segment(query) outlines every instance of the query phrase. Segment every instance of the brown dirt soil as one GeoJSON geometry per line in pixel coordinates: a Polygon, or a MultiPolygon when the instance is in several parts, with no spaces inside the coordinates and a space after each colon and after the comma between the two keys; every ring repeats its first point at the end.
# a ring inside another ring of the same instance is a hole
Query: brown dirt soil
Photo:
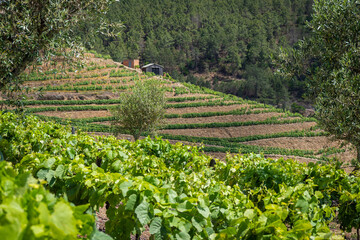
{"type": "Polygon", "coordinates": [[[51,107],[58,107],[67,106],[65,105],[33,105],[26,107],[30,109],[31,108],[36,108],[51,107]]]}
{"type": "Polygon", "coordinates": [[[224,161],[226,157],[227,153],[217,152],[206,152],[204,153],[212,157],[213,158],[218,159],[224,161]]]}
{"type": "Polygon", "coordinates": [[[284,117],[276,119],[280,121],[283,120],[298,120],[302,118],[299,117],[284,117]]]}
{"type": "Polygon", "coordinates": [[[260,114],[238,115],[232,115],[218,116],[208,117],[186,118],[175,118],[167,119],[167,124],[183,124],[204,123],[214,123],[218,122],[220,123],[231,122],[235,122],[256,121],[262,121],[267,119],[268,118],[280,116],[283,114],[281,113],[260,113],[260,114]]]}
{"type": "Polygon", "coordinates": [[[103,91],[100,93],[94,93],[86,92],[82,93],[68,92],[59,92],[53,91],[55,92],[47,92],[47,94],[42,94],[44,95],[40,96],[37,94],[31,94],[27,97],[32,100],[64,100],[62,101],[69,100],[87,100],[106,99],[111,99],[118,98],[118,94],[116,94],[110,91],[103,91]]]}
{"type": "Polygon", "coordinates": [[[183,94],[177,95],[175,96],[174,94],[170,93],[167,94],[170,95],[166,97],[173,98],[178,98],[193,97],[207,97],[211,96],[218,97],[217,95],[207,94],[194,93],[188,94],[183,94]]]}
{"type": "MultiPolygon", "coordinates": [[[[49,111],[45,112],[38,113],[39,115],[50,116],[54,116],[62,118],[72,118],[77,119],[81,118],[100,117],[104,117],[111,116],[111,115],[108,111],[61,111],[57,112],[53,111],[49,111]]],[[[249,105],[229,105],[231,106],[226,106],[198,107],[176,108],[171,108],[167,109],[166,113],[169,114],[177,113],[178,114],[197,112],[213,112],[220,111],[222,112],[229,111],[242,108],[247,106],[249,105]]],[[[45,105],[44,105],[35,105],[31,107],[45,107],[45,105]]],[[[60,105],[46,105],[47,106],[59,106],[60,108],[60,105]]],[[[98,105],[96,104],[90,104],[96,106],[98,105]]]]}
{"type": "Polygon", "coordinates": [[[111,124],[111,122],[109,121],[105,121],[101,122],[94,122],[91,124],[96,124],[110,126],[111,124]]]}
{"type": "Polygon", "coordinates": [[[264,139],[246,142],[244,144],[260,146],[272,147],[276,147],[290,149],[313,150],[319,150],[324,148],[335,147],[339,147],[340,142],[335,142],[331,141],[328,137],[322,136],[318,136],[320,137],[284,137],[278,138],[264,139]]]}
{"type": "Polygon", "coordinates": [[[207,102],[215,100],[213,99],[204,99],[200,100],[191,100],[179,102],[167,102],[167,104],[173,105],[185,103],[192,103],[203,102],[207,102]]]}
{"type": "Polygon", "coordinates": [[[43,112],[37,113],[37,114],[45,116],[56,117],[58,117],[66,119],[79,119],[83,118],[100,117],[107,117],[111,116],[111,113],[108,111],[53,111],[51,112],[43,112]]]}
{"type": "MultiPolygon", "coordinates": [[[[88,104],[80,105],[82,104],[70,105],[32,105],[27,107],[30,108],[34,108],[51,107],[55,107],[72,106],[100,106],[109,105],[113,105],[115,104],[107,103],[105,104],[88,104]]],[[[209,100],[205,99],[207,100],[198,100],[192,101],[174,102],[167,102],[167,104],[174,105],[184,103],[190,103],[205,102],[209,102],[209,100]]],[[[111,99],[110,98],[113,96],[107,98],[111,99]]],[[[93,99],[91,100],[95,100],[97,99],[93,99]]],[[[67,101],[65,100],[64,100],[62,101],[67,101]]]]}
{"type": "Polygon", "coordinates": [[[316,125],[316,122],[306,122],[304,123],[280,124],[266,125],[262,125],[244,126],[236,127],[214,128],[209,128],[187,129],[176,129],[162,130],[161,133],[169,134],[174,135],[181,135],[203,137],[217,137],[221,138],[240,137],[255,135],[262,135],[283,132],[308,129],[316,125]]]}
{"type": "Polygon", "coordinates": [[[96,213],[97,218],[96,225],[97,229],[101,231],[105,231],[105,225],[106,223],[109,219],[106,214],[106,209],[105,204],[103,208],[102,206],[96,213]]]}
{"type": "MultiPolygon", "coordinates": [[[[108,106],[115,105],[117,104],[85,104],[83,105],[33,105],[30,107],[27,108],[35,108],[52,107],[65,107],[70,106],[68,107],[73,106],[79,107],[92,106],[105,106],[110,105],[108,106]]],[[[76,112],[80,112],[82,111],[78,111],[76,112]]]]}
{"type": "Polygon", "coordinates": [[[167,109],[166,113],[169,114],[176,114],[193,113],[212,112],[225,112],[234,110],[250,106],[247,104],[235,104],[237,105],[221,106],[208,106],[196,107],[176,108],[171,108],[167,109]]]}
{"type": "MultiPolygon", "coordinates": [[[[341,141],[333,141],[328,137],[322,136],[317,137],[285,137],[281,138],[265,139],[247,142],[243,143],[246,144],[259,146],[270,147],[277,147],[289,149],[311,150],[318,151],[327,148],[341,148],[341,141]]],[[[337,153],[326,156],[331,158],[334,157],[338,159],[347,164],[351,162],[352,159],[356,158],[356,151],[349,146],[345,147],[344,146],[345,152],[337,153]]],[[[317,156],[321,158],[321,155],[317,156]]],[[[300,157],[294,157],[297,159],[300,157]]]]}
{"type": "Polygon", "coordinates": [[[330,157],[330,158],[334,157],[347,164],[350,164],[352,159],[356,159],[356,150],[349,147],[347,147],[345,151],[345,152],[340,153],[332,154],[326,157],[330,157]]]}
{"type": "MultiPolygon", "coordinates": [[[[260,114],[238,115],[217,116],[209,117],[185,118],[174,118],[166,119],[166,124],[188,124],[207,123],[213,123],[220,122],[218,123],[236,122],[257,121],[262,121],[275,116],[275,117],[281,115],[281,113],[264,113],[260,114]]],[[[105,122],[94,122],[94,124],[109,125],[112,123],[108,121],[103,121],[105,122]]]]}

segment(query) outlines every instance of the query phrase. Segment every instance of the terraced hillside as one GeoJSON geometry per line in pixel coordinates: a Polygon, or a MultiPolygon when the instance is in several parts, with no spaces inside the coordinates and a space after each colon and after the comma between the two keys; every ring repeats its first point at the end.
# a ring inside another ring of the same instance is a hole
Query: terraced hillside
{"type": "MultiPolygon", "coordinates": [[[[137,70],[127,68],[120,64],[112,61],[96,58],[89,54],[84,68],[75,70],[70,68],[66,73],[58,73],[53,69],[42,66],[42,71],[34,70],[24,76],[26,85],[34,90],[29,96],[29,100],[25,102],[27,112],[38,115],[45,119],[51,119],[80,128],[86,131],[98,134],[106,134],[110,132],[112,116],[109,110],[119,102],[117,98],[119,92],[131,90],[135,80],[151,78],[157,78],[166,91],[168,101],[166,119],[166,124],[160,132],[161,136],[172,141],[180,141],[188,143],[204,144],[204,151],[218,158],[223,158],[228,153],[248,153],[253,152],[276,158],[281,156],[294,158],[304,161],[325,160],[335,156],[348,163],[354,157],[354,153],[347,149],[339,147],[339,143],[330,141],[328,135],[317,127],[315,120],[311,118],[306,118],[298,114],[293,114],[270,106],[228,95],[192,85],[178,82],[170,77],[161,77],[146,75],[137,70]]],[[[130,137],[125,135],[121,137],[130,137]]]]}

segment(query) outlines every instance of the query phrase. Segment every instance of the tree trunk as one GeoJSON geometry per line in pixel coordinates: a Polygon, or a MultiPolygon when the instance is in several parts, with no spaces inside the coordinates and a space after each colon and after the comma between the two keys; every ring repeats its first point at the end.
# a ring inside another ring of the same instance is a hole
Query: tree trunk
{"type": "Polygon", "coordinates": [[[135,141],[136,141],[140,138],[141,134],[140,130],[139,132],[137,132],[133,134],[134,140],[135,141]]]}

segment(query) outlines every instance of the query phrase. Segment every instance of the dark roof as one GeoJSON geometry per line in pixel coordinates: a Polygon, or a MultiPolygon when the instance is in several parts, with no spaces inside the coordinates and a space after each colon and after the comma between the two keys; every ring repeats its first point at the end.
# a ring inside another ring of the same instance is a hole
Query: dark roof
{"type": "Polygon", "coordinates": [[[164,68],[164,67],[158,64],[153,63],[149,63],[149,64],[143,66],[140,68],[147,68],[151,66],[157,66],[163,68],[164,68]]]}

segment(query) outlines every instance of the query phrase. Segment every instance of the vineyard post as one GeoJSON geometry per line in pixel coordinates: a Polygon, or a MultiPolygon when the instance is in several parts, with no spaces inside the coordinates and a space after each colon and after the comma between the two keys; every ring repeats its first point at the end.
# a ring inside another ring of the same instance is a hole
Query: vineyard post
{"type": "Polygon", "coordinates": [[[213,158],[210,160],[209,168],[210,167],[215,168],[216,162],[213,158]]]}

